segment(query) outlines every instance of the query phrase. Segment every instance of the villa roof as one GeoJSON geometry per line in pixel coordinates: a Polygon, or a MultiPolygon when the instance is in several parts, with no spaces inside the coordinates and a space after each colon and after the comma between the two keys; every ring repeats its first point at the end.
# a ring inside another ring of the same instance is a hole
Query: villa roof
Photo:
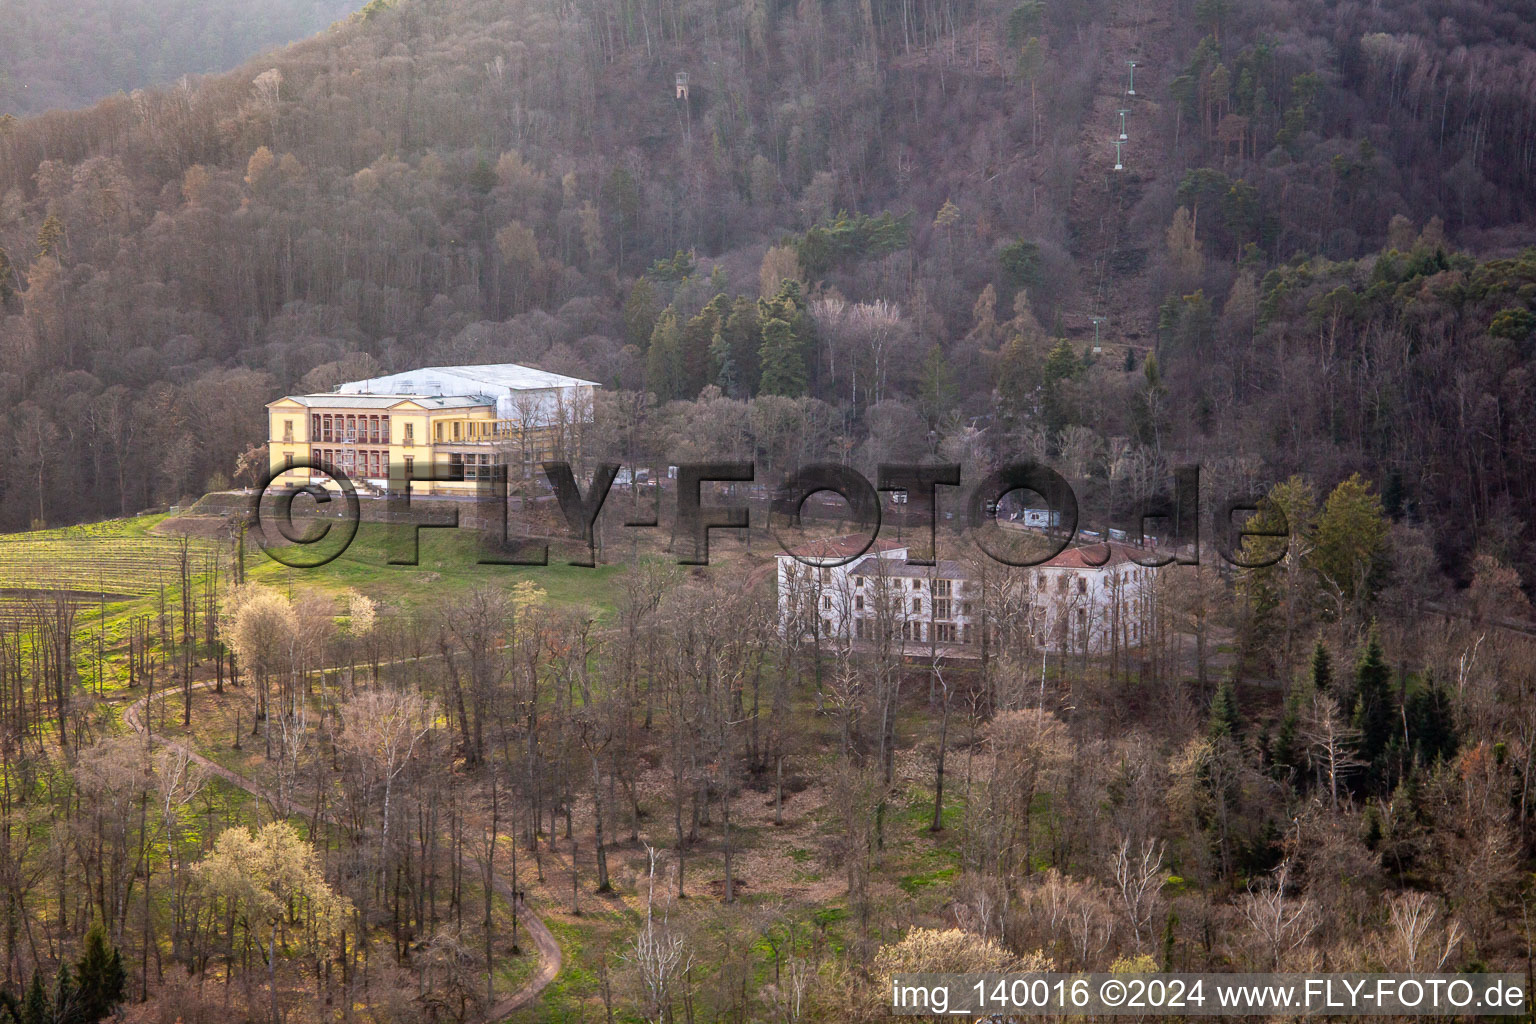
{"type": "Polygon", "coordinates": [[[905,560],[868,558],[860,560],[850,571],[850,575],[886,577],[918,578],[963,579],[968,577],[966,565],[956,560],[940,559],[932,566],[909,564],[905,560]]]}
{"type": "MultiPolygon", "coordinates": [[[[880,559],[871,556],[860,560],[849,571],[851,575],[918,578],[968,579],[971,572],[965,562],[940,558],[935,566],[911,565],[902,560],[880,559]]],[[[1129,563],[1140,549],[1120,542],[1109,542],[1109,559],[1102,564],[1097,563],[1103,555],[1100,544],[1096,543],[1068,549],[1046,562],[1026,568],[1092,570],[1129,563]]]]}
{"type": "Polygon", "coordinates": [[[412,403],[428,409],[468,408],[495,405],[495,398],[482,395],[455,396],[346,394],[327,393],[321,394],[287,396],[279,401],[292,401],[309,408],[388,409],[407,403],[412,403]]]}
{"type": "Polygon", "coordinates": [[[1109,549],[1109,558],[1101,563],[1103,542],[1070,548],[1038,567],[1042,568],[1091,569],[1104,568],[1133,561],[1133,555],[1141,550],[1124,543],[1112,541],[1106,543],[1109,549]]]}
{"type": "Polygon", "coordinates": [[[818,558],[831,560],[850,559],[867,552],[884,553],[904,549],[905,545],[886,539],[877,539],[872,542],[864,535],[852,534],[839,537],[818,539],[788,550],[784,553],[799,558],[818,558]]]}
{"type": "Polygon", "coordinates": [[[450,376],[495,391],[541,390],[559,388],[600,386],[595,382],[512,363],[439,366],[423,367],[363,380],[347,382],[339,386],[343,392],[365,393],[374,389],[427,390],[435,388],[434,376],[450,376]]]}

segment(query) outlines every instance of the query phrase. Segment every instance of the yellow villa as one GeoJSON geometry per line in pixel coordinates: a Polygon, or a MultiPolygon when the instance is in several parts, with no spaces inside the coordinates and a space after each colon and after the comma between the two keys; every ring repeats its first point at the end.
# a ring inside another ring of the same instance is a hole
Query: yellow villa
{"type": "Polygon", "coordinates": [[[300,462],[327,463],[340,469],[363,491],[379,493],[389,490],[391,478],[417,480],[412,493],[470,494],[492,477],[494,466],[507,466],[509,478],[534,477],[543,461],[579,456],[583,431],[590,424],[596,383],[515,364],[431,367],[342,384],[331,393],[286,396],[268,404],[270,468],[282,483],[324,482],[325,477],[303,470],[284,472],[300,462]]]}

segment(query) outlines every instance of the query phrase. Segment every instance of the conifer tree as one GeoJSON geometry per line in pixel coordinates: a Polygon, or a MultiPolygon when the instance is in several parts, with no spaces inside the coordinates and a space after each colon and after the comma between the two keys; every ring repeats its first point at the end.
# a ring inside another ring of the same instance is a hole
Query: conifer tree
{"type": "Polygon", "coordinates": [[[806,389],[805,360],[798,341],[789,323],[777,317],[771,317],[762,323],[762,342],[760,351],[762,374],[759,390],[761,394],[795,397],[803,395],[806,389]]]}
{"type": "Polygon", "coordinates": [[[648,278],[641,276],[634,283],[624,304],[623,317],[629,340],[638,347],[644,349],[648,347],[660,312],[660,308],[654,285],[648,278]]]}
{"type": "Polygon", "coordinates": [[[104,930],[98,921],[87,933],[84,950],[77,966],[79,985],[79,1006],[77,1019],[84,1024],[94,1024],[110,1015],[123,996],[126,978],[119,951],[109,946],[104,930]]]}
{"type": "Polygon", "coordinates": [[[1431,766],[1438,761],[1445,761],[1454,755],[1459,746],[1459,737],[1450,696],[1438,681],[1431,677],[1421,689],[1415,691],[1407,700],[1405,712],[1413,756],[1422,765],[1431,766]]]}
{"type": "Polygon", "coordinates": [[[1304,750],[1301,734],[1301,714],[1305,699],[1309,699],[1310,688],[1297,687],[1287,699],[1280,724],[1270,749],[1273,772],[1280,779],[1291,779],[1299,785],[1305,777],[1301,771],[1304,759],[1304,750]]]}
{"type": "Polygon", "coordinates": [[[39,257],[51,257],[57,259],[60,255],[65,232],[63,225],[57,215],[49,213],[39,229],[36,241],[39,252],[39,257]]]}
{"type": "Polygon", "coordinates": [[[1235,738],[1242,732],[1242,722],[1237,704],[1234,687],[1230,680],[1223,680],[1218,687],[1212,702],[1208,731],[1212,738],[1228,737],[1235,738]]]}
{"type": "Polygon", "coordinates": [[[7,253],[4,248],[0,246],[0,312],[7,310],[14,296],[14,269],[7,253]]]}
{"type": "Polygon", "coordinates": [[[40,970],[35,970],[24,1001],[21,1008],[20,1024],[53,1024],[52,1015],[42,983],[40,970]]]}
{"type": "Polygon", "coordinates": [[[736,390],[721,387],[733,397],[746,397],[761,377],[760,358],[761,335],[757,303],[743,296],[734,301],[722,332],[722,336],[735,372],[736,390]]]}
{"type": "Polygon", "coordinates": [[[646,389],[656,395],[659,404],[687,396],[683,393],[684,384],[681,363],[681,332],[675,310],[669,306],[657,319],[646,356],[646,389]]]}
{"type": "Polygon", "coordinates": [[[52,1021],[56,1024],[86,1024],[80,1013],[80,1004],[79,993],[72,977],[67,963],[61,963],[56,976],[52,1021]]]}
{"type": "Polygon", "coordinates": [[[1332,674],[1331,657],[1327,648],[1320,638],[1316,641],[1312,656],[1310,669],[1312,687],[1319,693],[1327,693],[1332,683],[1332,674]]]}
{"type": "Polygon", "coordinates": [[[1359,747],[1361,759],[1371,766],[1373,775],[1377,774],[1378,762],[1392,740],[1397,713],[1395,697],[1390,684],[1390,669],[1385,662],[1377,635],[1373,628],[1364,652],[1357,666],[1354,725],[1360,734],[1359,747]]]}

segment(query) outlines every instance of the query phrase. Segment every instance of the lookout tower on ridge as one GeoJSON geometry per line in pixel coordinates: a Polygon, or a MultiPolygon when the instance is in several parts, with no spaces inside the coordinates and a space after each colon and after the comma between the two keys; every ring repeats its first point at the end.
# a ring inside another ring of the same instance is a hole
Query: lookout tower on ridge
{"type": "Polygon", "coordinates": [[[689,76],[688,72],[682,71],[676,72],[675,83],[675,98],[678,100],[687,100],[689,97],[689,76]]]}

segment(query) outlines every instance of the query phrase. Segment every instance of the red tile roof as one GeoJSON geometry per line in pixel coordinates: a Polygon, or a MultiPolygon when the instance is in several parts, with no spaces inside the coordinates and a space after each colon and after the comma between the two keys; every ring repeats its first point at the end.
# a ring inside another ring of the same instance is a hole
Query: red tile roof
{"type": "Polygon", "coordinates": [[[1104,557],[1105,541],[1065,550],[1054,558],[1042,563],[1041,567],[1050,568],[1090,569],[1122,564],[1133,560],[1133,554],[1142,553],[1140,549],[1121,542],[1111,541],[1106,543],[1109,549],[1109,560],[1099,563],[1104,557]]]}

